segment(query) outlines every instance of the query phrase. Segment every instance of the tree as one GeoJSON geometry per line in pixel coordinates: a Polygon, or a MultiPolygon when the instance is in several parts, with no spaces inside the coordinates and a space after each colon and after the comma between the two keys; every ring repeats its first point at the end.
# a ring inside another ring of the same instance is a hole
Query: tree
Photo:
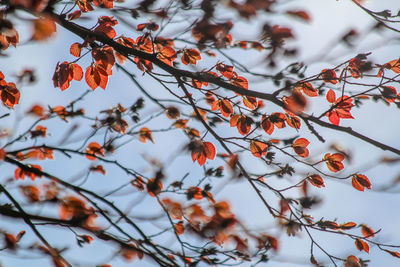
{"type": "Polygon", "coordinates": [[[373,22],[364,33],[352,29],[341,35],[320,55],[302,64],[296,26],[313,21],[307,6],[278,0],[218,1],[124,1],[101,0],[53,1],[11,0],[2,2],[0,32],[1,56],[18,63],[35,64],[34,68],[16,69],[13,64],[1,65],[0,76],[2,134],[0,142],[1,176],[0,180],[1,250],[6,263],[9,255],[16,255],[20,265],[28,256],[37,255],[56,266],[118,266],[135,261],[138,265],[183,266],[266,264],[273,261],[306,263],[318,266],[366,266],[368,261],[395,264],[400,256],[400,246],[392,229],[388,232],[383,226],[396,220],[395,207],[388,198],[400,180],[390,172],[398,171],[399,151],[397,138],[388,143],[381,140],[382,133],[396,132],[400,95],[395,87],[399,85],[400,63],[398,55],[390,54],[388,60],[375,57],[381,44],[375,47],[370,35],[385,34],[384,45],[389,45],[399,32],[396,26],[399,16],[388,10],[371,10],[364,1],[348,0],[373,22]],[[51,74],[40,61],[31,63],[18,52],[34,55],[34,50],[56,42],[59,51],[51,74]],[[38,104],[28,100],[37,97],[29,89],[39,78],[47,84],[38,104]],[[347,52],[332,60],[328,56],[336,46],[347,52]],[[368,50],[359,52],[361,41],[368,44],[368,50]],[[369,199],[377,199],[380,205],[372,206],[369,199]],[[300,251],[301,260],[289,257],[300,251]],[[258,59],[254,65],[248,58],[258,59]]]}

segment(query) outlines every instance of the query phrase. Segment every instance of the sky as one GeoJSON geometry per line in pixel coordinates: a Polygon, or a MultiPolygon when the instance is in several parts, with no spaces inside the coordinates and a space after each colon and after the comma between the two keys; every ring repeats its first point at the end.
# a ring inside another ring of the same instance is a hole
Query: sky
{"type": "MultiPolygon", "coordinates": [[[[311,13],[312,23],[306,24],[293,20],[282,19],[282,25],[294,26],[295,42],[301,45],[300,60],[309,65],[308,74],[318,73],[322,69],[331,67],[362,52],[372,52],[371,59],[383,63],[399,57],[399,42],[385,42],[395,34],[390,32],[370,33],[369,29],[374,23],[371,18],[348,0],[301,0],[288,2],[287,7],[300,7],[311,13]],[[342,45],[332,47],[336,38],[354,27],[363,37],[363,42],[352,50],[342,45]]],[[[53,88],[51,78],[58,61],[71,60],[68,50],[68,45],[81,40],[60,29],[55,39],[41,44],[22,43],[17,50],[6,50],[11,56],[7,58],[0,58],[0,70],[8,76],[23,68],[33,68],[37,70],[39,80],[35,85],[24,87],[21,92],[21,102],[15,111],[19,116],[8,118],[6,126],[0,125],[1,130],[7,128],[17,133],[31,118],[27,118],[24,112],[35,103],[45,104],[49,103],[66,104],[88,89],[87,84],[74,82],[68,90],[62,92],[57,88],[53,88]]],[[[327,179],[326,188],[315,190],[323,200],[323,204],[311,213],[316,218],[324,217],[330,220],[337,218],[342,222],[353,221],[368,223],[373,229],[382,229],[379,236],[380,241],[394,243],[400,239],[400,232],[398,226],[400,215],[396,213],[400,189],[393,188],[394,193],[368,192],[359,192],[353,189],[348,181],[342,183],[327,179]]],[[[181,152],[182,146],[171,149],[171,145],[184,135],[178,133],[174,135],[153,134],[157,144],[152,147],[136,142],[133,148],[122,148],[120,154],[125,156],[121,161],[126,164],[143,161],[143,152],[150,154],[160,151],[167,152],[157,154],[161,161],[168,164],[166,171],[170,176],[181,177],[188,171],[192,171],[189,179],[197,180],[202,171],[195,168],[188,154],[181,152]]],[[[345,173],[351,173],[351,170],[365,169],[374,185],[385,184],[398,175],[400,170],[400,166],[375,166],[383,155],[394,156],[355,139],[336,132],[320,129],[322,134],[330,138],[330,142],[339,144],[352,152],[354,165],[345,173]]],[[[357,120],[342,123],[394,147],[400,147],[398,127],[399,119],[394,106],[388,107],[381,103],[371,103],[353,113],[357,120]]],[[[226,180],[217,181],[217,188],[222,188],[216,196],[219,200],[228,199],[234,212],[242,219],[249,223],[252,228],[278,232],[277,226],[272,221],[246,183],[230,181],[226,187],[226,180]]],[[[97,111],[120,103],[126,106],[132,105],[139,95],[133,84],[122,73],[118,73],[111,80],[106,91],[99,89],[88,95],[85,108],[90,115],[97,111]]],[[[273,256],[267,266],[287,267],[308,266],[309,241],[304,233],[300,233],[304,238],[283,237],[279,253],[273,256]]],[[[352,240],[319,234],[315,236],[321,244],[340,256],[352,254],[367,257],[357,251],[352,240]]],[[[69,254],[83,262],[82,266],[90,266],[92,259],[107,258],[112,254],[105,246],[94,242],[90,249],[76,250],[69,254]]],[[[45,164],[49,171],[72,170],[71,178],[78,174],[83,163],[76,159],[63,162],[58,160],[45,164]]],[[[372,247],[368,257],[372,266],[398,266],[398,261],[391,256],[372,247]]],[[[96,176],[96,180],[89,180],[86,186],[106,185],[114,188],[123,183],[122,174],[117,171],[111,171],[107,177],[96,176]]],[[[243,20],[238,22],[232,32],[233,37],[239,39],[251,38],[264,21],[260,20],[254,23],[251,31],[243,20]]],[[[396,0],[368,0],[365,4],[373,10],[389,9],[396,13],[396,0]]],[[[46,229],[44,232],[51,242],[63,244],[68,239],[75,242],[72,236],[64,233],[60,235],[56,229],[46,229]]],[[[0,263],[6,267],[20,266],[20,255],[0,252],[0,263]]],[[[161,94],[159,86],[148,77],[142,77],[143,82],[152,94],[161,94]]],[[[154,199],[146,198],[137,213],[142,214],[147,210],[151,212],[155,204],[154,199]]],[[[0,228],[13,229],[17,232],[27,227],[5,219],[0,228]]],[[[47,266],[49,260],[35,257],[29,260],[29,266],[47,266]]],[[[255,54],[243,59],[243,64],[255,65],[260,64],[260,56],[255,54]]],[[[251,83],[253,90],[267,90],[270,85],[255,81],[251,83]]],[[[247,169],[260,168],[258,163],[251,160],[244,159],[247,169]]],[[[153,115],[158,109],[150,105],[144,112],[144,117],[153,115]]],[[[320,145],[312,143],[310,150],[321,154],[325,152],[320,145]]],[[[148,261],[130,263],[129,266],[152,266],[148,261]]],[[[0,171],[13,173],[9,165],[1,164],[0,171]]],[[[116,203],[128,206],[123,197],[115,199],[116,203]]],[[[128,266],[124,261],[117,261],[112,266],[128,266]]],[[[157,120],[149,126],[164,125],[162,120],[157,120]]],[[[69,124],[60,125],[60,132],[70,128],[69,124]]],[[[325,109],[313,102],[310,109],[325,109]]],[[[285,182],[277,181],[274,185],[283,187],[285,182]]],[[[227,127],[218,130],[228,132],[233,131],[227,127]]],[[[147,225],[145,229],[154,230],[154,225],[147,225]]],[[[79,133],[87,133],[86,129],[80,128],[79,133]]],[[[24,25],[19,24],[22,33],[24,25]]],[[[22,34],[21,40],[28,40],[22,34]]],[[[206,65],[210,63],[206,60],[202,64],[206,65]]],[[[70,146],[80,146],[78,142],[70,146]]],[[[27,239],[33,235],[27,233],[27,239]]],[[[231,14],[224,14],[228,19],[231,14]]],[[[6,112],[3,107],[0,113],[6,112]]],[[[74,137],[79,140],[79,134],[74,137]]],[[[142,198],[137,194],[137,200],[142,198]]]]}

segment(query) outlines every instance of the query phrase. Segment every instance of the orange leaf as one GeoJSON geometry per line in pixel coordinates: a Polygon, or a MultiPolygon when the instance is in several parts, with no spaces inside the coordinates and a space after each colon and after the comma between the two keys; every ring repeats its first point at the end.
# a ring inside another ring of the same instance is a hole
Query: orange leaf
{"type": "Polygon", "coordinates": [[[165,208],[173,219],[177,220],[181,220],[183,215],[183,212],[181,204],[177,202],[175,202],[167,198],[168,199],[163,199],[162,202],[165,208]]]}
{"type": "Polygon", "coordinates": [[[262,158],[261,157],[267,154],[268,149],[268,145],[262,142],[258,141],[252,141],[250,145],[250,150],[252,154],[256,157],[262,158]]]}
{"type": "Polygon", "coordinates": [[[311,97],[315,97],[319,95],[318,90],[313,87],[311,83],[305,82],[305,83],[303,82],[296,86],[297,91],[298,90],[302,90],[306,95],[311,97]]]}
{"type": "Polygon", "coordinates": [[[338,227],[340,227],[340,229],[345,230],[351,229],[355,227],[356,225],[357,227],[357,224],[353,222],[350,222],[342,224],[338,227]]]}
{"type": "Polygon", "coordinates": [[[323,180],[320,175],[316,174],[315,174],[308,176],[308,181],[313,185],[319,188],[324,187],[325,187],[324,181],[323,180]]]}
{"type": "Polygon", "coordinates": [[[243,102],[245,106],[253,110],[257,108],[258,106],[258,102],[256,98],[255,97],[245,96],[243,98],[243,102]]]}
{"type": "Polygon", "coordinates": [[[97,156],[104,156],[104,152],[102,147],[96,142],[92,142],[87,146],[86,151],[86,158],[88,158],[90,160],[95,160],[97,156]]]}
{"type": "Polygon", "coordinates": [[[76,57],[80,57],[82,49],[82,45],[79,43],[73,43],[70,48],[70,54],[76,57]]]}
{"type": "Polygon", "coordinates": [[[241,76],[237,76],[239,77],[233,77],[231,80],[231,84],[235,86],[240,87],[247,90],[248,88],[248,83],[247,79],[241,76]]]}
{"type": "Polygon", "coordinates": [[[335,103],[336,99],[336,97],[335,92],[331,89],[330,89],[327,94],[326,97],[327,101],[331,103],[335,103]]]}
{"type": "MultiPolygon", "coordinates": [[[[24,180],[25,178],[25,176],[30,176],[28,177],[32,180],[35,180],[37,176],[38,177],[41,177],[41,175],[39,175],[34,172],[27,169],[24,169],[20,167],[18,167],[15,171],[14,175],[16,180],[20,179],[24,180]]],[[[41,166],[37,165],[27,165],[27,167],[29,167],[38,171],[42,171],[42,170],[41,166]]]]}
{"type": "Polygon", "coordinates": [[[20,95],[20,93],[15,84],[10,82],[10,83],[5,82],[4,80],[0,80],[0,98],[5,106],[12,108],[15,105],[19,103],[20,95]]]}
{"type": "Polygon", "coordinates": [[[352,255],[348,256],[345,262],[345,267],[361,267],[359,260],[356,256],[352,255]]]}
{"type": "Polygon", "coordinates": [[[174,225],[175,231],[178,235],[179,235],[183,234],[185,229],[183,223],[184,222],[179,222],[174,225]]]}
{"type": "Polygon", "coordinates": [[[90,169],[90,171],[97,172],[99,172],[103,174],[104,175],[106,175],[106,171],[103,167],[102,165],[94,165],[96,166],[91,166],[90,169]]]}
{"type": "Polygon", "coordinates": [[[72,21],[71,20],[79,19],[77,18],[81,17],[81,11],[79,10],[77,10],[67,15],[68,20],[72,21]]]}
{"type": "Polygon", "coordinates": [[[369,253],[369,247],[368,243],[362,240],[357,238],[355,241],[355,244],[358,250],[362,251],[363,250],[368,253],[369,253]]]}
{"type": "Polygon", "coordinates": [[[395,257],[400,258],[400,253],[398,252],[387,250],[383,250],[395,257]]]}
{"type": "Polygon", "coordinates": [[[338,82],[338,81],[335,70],[331,69],[323,69],[321,72],[321,76],[324,81],[324,82],[328,82],[333,84],[337,84],[338,82]]]}
{"type": "Polygon", "coordinates": [[[139,134],[139,141],[145,143],[146,143],[148,139],[149,140],[153,143],[154,143],[154,141],[151,130],[147,129],[149,128],[144,127],[140,129],[139,134]]]}
{"type": "Polygon", "coordinates": [[[375,231],[373,229],[368,226],[364,224],[363,225],[362,223],[361,228],[362,226],[361,231],[364,236],[364,237],[368,238],[376,236],[375,235],[375,231]]]}
{"type": "Polygon", "coordinates": [[[175,50],[170,46],[166,46],[161,49],[161,50],[158,54],[158,58],[166,63],[170,65],[172,65],[172,62],[177,58],[177,54],[175,50]]]}
{"type": "Polygon", "coordinates": [[[154,197],[159,194],[162,190],[163,189],[163,185],[161,181],[160,180],[156,180],[153,178],[152,178],[147,182],[146,186],[148,193],[150,196],[154,197]]]}
{"type": "Polygon", "coordinates": [[[190,187],[186,192],[187,198],[190,199],[195,198],[193,199],[199,200],[203,199],[203,193],[202,195],[203,190],[199,187],[190,187]]]}
{"type": "Polygon", "coordinates": [[[274,129],[274,125],[264,114],[261,121],[261,126],[267,134],[271,135],[273,133],[274,129]]]}
{"type": "Polygon", "coordinates": [[[216,154],[216,150],[214,146],[211,142],[204,142],[203,145],[204,148],[203,149],[205,156],[209,159],[213,160],[215,158],[216,154]]]}
{"type": "Polygon", "coordinates": [[[241,135],[246,135],[250,132],[251,128],[251,125],[253,122],[251,118],[244,115],[238,115],[236,114],[232,116],[230,120],[230,125],[231,127],[235,127],[236,126],[238,130],[241,135]]]}
{"type": "Polygon", "coordinates": [[[85,79],[88,85],[94,90],[99,86],[104,89],[106,88],[108,81],[108,75],[106,71],[101,67],[96,64],[92,64],[86,69],[85,78],[85,79]]]}
{"type": "Polygon", "coordinates": [[[295,140],[292,146],[294,150],[299,156],[304,157],[308,157],[309,153],[309,150],[306,148],[309,144],[310,143],[307,139],[303,138],[298,138],[300,139],[295,140]]]}
{"type": "Polygon", "coordinates": [[[32,38],[34,40],[39,41],[47,39],[52,36],[55,31],[56,33],[56,25],[53,19],[46,17],[48,18],[43,18],[35,19],[33,23],[34,28],[34,32],[32,38]]]}
{"type": "Polygon", "coordinates": [[[396,73],[400,73],[400,61],[399,59],[395,59],[395,60],[390,61],[384,65],[388,65],[390,66],[389,69],[390,69],[396,73]]]}
{"type": "Polygon", "coordinates": [[[364,191],[365,186],[366,187],[369,189],[371,189],[371,184],[368,178],[364,175],[358,174],[356,174],[352,176],[352,184],[354,188],[360,191],[364,191]]]}
{"type": "Polygon", "coordinates": [[[190,142],[188,146],[189,150],[191,151],[191,155],[193,162],[197,161],[198,162],[200,166],[204,165],[207,159],[209,159],[213,160],[215,158],[216,154],[216,150],[213,144],[209,142],[203,142],[200,140],[195,140],[191,142],[190,142]]]}
{"type": "Polygon", "coordinates": [[[324,155],[324,160],[326,163],[328,168],[333,172],[337,172],[343,169],[344,167],[343,163],[342,162],[344,159],[344,155],[339,153],[336,153],[332,155],[329,154],[331,153],[328,153],[324,155]]]}
{"type": "Polygon", "coordinates": [[[196,65],[197,61],[197,60],[201,60],[201,56],[199,51],[195,49],[184,49],[183,51],[182,60],[181,58],[182,63],[186,65],[191,64],[192,64],[196,65]]]}
{"type": "Polygon", "coordinates": [[[299,11],[287,11],[286,13],[290,15],[303,20],[307,22],[310,22],[311,20],[311,18],[307,12],[302,10],[297,10],[299,11]]]}
{"type": "Polygon", "coordinates": [[[219,71],[222,75],[228,79],[232,79],[236,73],[233,70],[233,66],[222,64],[224,63],[218,63],[216,67],[217,71],[219,71]]]}

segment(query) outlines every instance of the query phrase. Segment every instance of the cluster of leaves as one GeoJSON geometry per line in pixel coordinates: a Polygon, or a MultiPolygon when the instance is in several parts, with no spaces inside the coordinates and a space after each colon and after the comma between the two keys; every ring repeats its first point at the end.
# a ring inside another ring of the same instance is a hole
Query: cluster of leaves
{"type": "MultiPolygon", "coordinates": [[[[279,1],[228,1],[218,4],[205,0],[197,4],[187,1],[173,1],[166,8],[155,8],[155,1],[142,1],[134,8],[109,0],[79,0],[66,12],[59,15],[55,11],[61,2],[21,0],[12,0],[0,12],[0,44],[3,51],[19,44],[19,35],[10,19],[17,9],[38,18],[31,20],[32,34],[29,40],[35,42],[46,40],[53,36],[58,26],[83,39],[68,48],[73,60],[57,62],[53,76],[53,85],[64,91],[82,80],[93,91],[98,88],[110,90],[109,82],[119,69],[128,76],[146,98],[161,110],[143,120],[144,99],[140,98],[128,108],[118,104],[93,116],[86,115],[84,108],[76,108],[77,103],[82,103],[86,93],[65,106],[46,107],[36,104],[25,113],[36,118],[36,122],[18,137],[1,135],[1,140],[0,161],[14,167],[14,179],[0,182],[0,191],[8,201],[0,206],[0,215],[22,219],[43,245],[33,243],[28,247],[51,257],[55,266],[72,266],[61,249],[52,246],[38,230],[34,221],[57,225],[72,232],[80,247],[96,241],[110,241],[118,246],[115,256],[127,260],[151,260],[162,266],[194,266],[200,262],[212,265],[229,265],[252,260],[262,263],[279,251],[280,241],[277,233],[269,230],[255,231],[248,228],[229,202],[218,197],[214,179],[222,178],[225,184],[234,179],[241,179],[250,185],[270,216],[288,236],[298,236],[303,229],[311,241],[310,263],[320,267],[327,259],[335,265],[340,261],[347,266],[364,266],[365,262],[355,255],[335,256],[327,252],[314,238],[314,233],[319,231],[341,236],[355,242],[355,248],[369,254],[371,245],[395,257],[400,257],[400,253],[392,250],[400,246],[383,243],[373,238],[379,233],[364,223],[349,222],[345,223],[312,217],[312,208],[322,201],[309,190],[309,183],[318,191],[328,186],[326,180],[347,180],[357,191],[372,190],[373,184],[366,174],[348,170],[351,157],[345,150],[332,146],[330,150],[319,153],[314,150],[317,140],[324,141],[323,134],[316,130],[316,125],[346,133],[377,147],[400,155],[400,151],[363,135],[344,125],[342,119],[357,119],[350,113],[368,99],[380,100],[400,106],[400,94],[392,84],[399,83],[400,61],[396,58],[382,65],[369,62],[367,54],[360,54],[333,68],[323,69],[314,76],[305,77],[302,64],[293,64],[271,76],[251,70],[223,51],[238,48],[250,53],[263,53],[270,69],[276,67],[278,58],[296,56],[296,50],[286,48],[286,43],[296,38],[290,27],[265,23],[258,41],[236,40],[230,32],[235,25],[230,21],[218,22],[218,6],[248,20],[254,19],[263,14],[274,14],[279,1]],[[125,163],[119,150],[133,142],[140,141],[129,148],[136,152],[138,147],[160,145],[159,134],[172,135],[174,130],[189,140],[184,144],[185,160],[194,161],[190,168],[203,171],[204,178],[188,180],[189,173],[179,180],[159,160],[143,154],[147,168],[138,168],[135,162],[125,163]],[[146,221],[163,219],[168,225],[155,232],[140,222],[141,218],[129,210],[125,211],[116,199],[126,189],[149,196],[159,215],[146,221]],[[77,126],[73,126],[56,145],[45,145],[53,142],[53,135],[58,136],[57,127],[43,126],[58,119],[64,122],[75,120],[88,126],[93,131],[79,140],[79,149],[68,144],[77,126]],[[83,179],[66,179],[63,172],[49,171],[47,160],[55,160],[56,156],[82,159],[83,179]],[[108,180],[104,193],[85,185],[95,175],[111,176],[116,170],[124,172],[123,185],[117,186],[108,180]],[[183,20],[191,9],[202,11],[188,26],[183,36],[162,36],[165,29],[183,20]],[[140,83],[137,74],[153,78],[173,99],[163,99],[140,83]],[[262,77],[278,86],[284,81],[284,86],[270,93],[252,90],[254,77],[262,77]],[[58,217],[42,216],[22,203],[22,198],[33,204],[58,209],[58,217]],[[127,13],[141,22],[126,35],[118,35],[120,23],[133,26],[123,17],[127,13]],[[101,9],[114,15],[101,15],[93,27],[85,26],[84,16],[101,9]],[[291,183],[283,189],[276,189],[270,181],[275,178],[291,183]],[[263,163],[265,172],[243,163],[248,159],[263,163]],[[163,127],[153,121],[162,116],[168,118],[169,126],[163,127]],[[309,111],[310,104],[320,101],[323,111],[309,111]],[[361,85],[361,91],[344,90],[346,84],[361,85]],[[11,183],[16,183],[22,196],[15,196],[11,183]],[[154,240],[166,240],[171,237],[176,241],[173,245],[154,240]],[[371,84],[363,81],[364,76],[379,82],[371,84]],[[266,201],[263,192],[276,196],[266,201]],[[218,59],[213,63],[205,60],[205,56],[218,59]],[[283,128],[291,137],[282,138],[283,128]],[[297,188],[301,189],[299,194],[288,194],[297,188]],[[199,69],[201,64],[210,64],[207,69],[199,69]],[[322,253],[314,256],[316,246],[322,253]],[[308,169],[306,173],[299,172],[303,166],[308,169]],[[227,124],[233,129],[220,130],[227,124]],[[83,66],[85,58],[91,64],[83,66]],[[143,17],[155,19],[146,22],[143,17]],[[313,136],[306,136],[307,129],[313,136]],[[289,160],[277,159],[277,155],[289,160]]],[[[20,102],[20,92],[14,83],[6,82],[4,74],[0,71],[0,98],[5,109],[11,110],[20,102]]],[[[4,250],[24,249],[20,241],[25,232],[15,235],[4,232],[4,250]]],[[[308,23],[312,18],[305,10],[286,10],[283,14],[308,23]]],[[[26,70],[18,78],[20,83],[27,76],[34,81],[32,71],[26,70]]],[[[379,18],[388,15],[373,13],[361,6],[368,13],[379,18]]],[[[348,33],[341,41],[348,42],[353,33],[348,33]]]]}

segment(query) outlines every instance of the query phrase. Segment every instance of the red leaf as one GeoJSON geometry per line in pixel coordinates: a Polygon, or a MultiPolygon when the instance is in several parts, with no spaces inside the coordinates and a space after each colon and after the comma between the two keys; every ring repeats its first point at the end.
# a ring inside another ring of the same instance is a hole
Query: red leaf
{"type": "Polygon", "coordinates": [[[271,122],[270,121],[264,114],[261,121],[261,126],[266,133],[270,135],[273,133],[274,129],[274,124],[271,122]]]}
{"type": "Polygon", "coordinates": [[[317,174],[313,174],[308,177],[308,181],[313,185],[319,188],[324,187],[325,187],[324,181],[323,180],[321,176],[317,174]]]}
{"type": "Polygon", "coordinates": [[[201,60],[201,56],[199,51],[195,49],[184,49],[181,61],[186,65],[191,64],[196,65],[197,61],[197,60],[201,60]]]}
{"type": "Polygon", "coordinates": [[[304,157],[308,157],[309,153],[309,150],[306,148],[309,144],[310,143],[307,139],[303,138],[298,138],[300,139],[295,140],[292,146],[294,150],[299,156],[304,157]]]}
{"type": "Polygon", "coordinates": [[[140,129],[139,134],[139,141],[145,143],[146,143],[148,139],[149,140],[153,143],[154,143],[154,140],[152,135],[152,131],[145,127],[144,127],[140,129]]]}
{"type": "Polygon", "coordinates": [[[324,81],[327,82],[334,84],[337,84],[338,82],[338,81],[335,70],[329,69],[323,69],[321,72],[321,76],[324,81]]]}
{"type": "Polygon", "coordinates": [[[82,45],[79,43],[73,43],[70,48],[70,54],[76,57],[80,57],[82,49],[82,45]]]}
{"type": "Polygon", "coordinates": [[[258,141],[252,141],[250,145],[250,150],[252,154],[256,157],[262,158],[261,157],[267,154],[268,149],[268,145],[262,142],[258,141]]]}
{"type": "Polygon", "coordinates": [[[345,267],[361,267],[359,260],[356,256],[352,255],[348,256],[345,262],[345,267]]]}
{"type": "Polygon", "coordinates": [[[326,162],[328,168],[333,172],[337,172],[343,169],[344,167],[343,163],[342,162],[344,159],[344,155],[340,154],[341,153],[336,153],[332,155],[329,154],[331,153],[327,153],[324,157],[324,161],[326,162]]]}
{"type": "Polygon", "coordinates": [[[400,258],[400,253],[398,252],[387,250],[383,250],[395,257],[400,258]]]}
{"type": "Polygon", "coordinates": [[[86,151],[86,158],[88,158],[90,160],[95,160],[97,156],[104,156],[104,152],[102,147],[96,142],[92,142],[87,146],[86,151]]]}
{"type": "Polygon", "coordinates": [[[369,238],[374,237],[375,235],[375,231],[371,228],[368,226],[364,224],[363,225],[362,223],[361,228],[362,226],[361,231],[364,237],[369,238]]]}
{"type": "Polygon", "coordinates": [[[363,250],[368,253],[369,253],[369,247],[368,243],[362,240],[357,238],[355,241],[355,244],[358,250],[362,251],[363,250]]]}
{"type": "Polygon", "coordinates": [[[303,20],[307,22],[310,22],[311,20],[311,18],[307,12],[302,10],[297,10],[299,11],[287,11],[286,13],[290,15],[303,20]]]}
{"type": "Polygon", "coordinates": [[[331,89],[330,89],[327,94],[326,97],[327,101],[331,103],[335,103],[336,99],[336,97],[335,92],[331,89]]]}
{"type": "Polygon", "coordinates": [[[147,190],[149,195],[153,197],[154,197],[159,194],[162,190],[163,189],[163,185],[161,181],[159,180],[155,180],[153,177],[151,180],[150,178],[146,185],[147,190]]]}

